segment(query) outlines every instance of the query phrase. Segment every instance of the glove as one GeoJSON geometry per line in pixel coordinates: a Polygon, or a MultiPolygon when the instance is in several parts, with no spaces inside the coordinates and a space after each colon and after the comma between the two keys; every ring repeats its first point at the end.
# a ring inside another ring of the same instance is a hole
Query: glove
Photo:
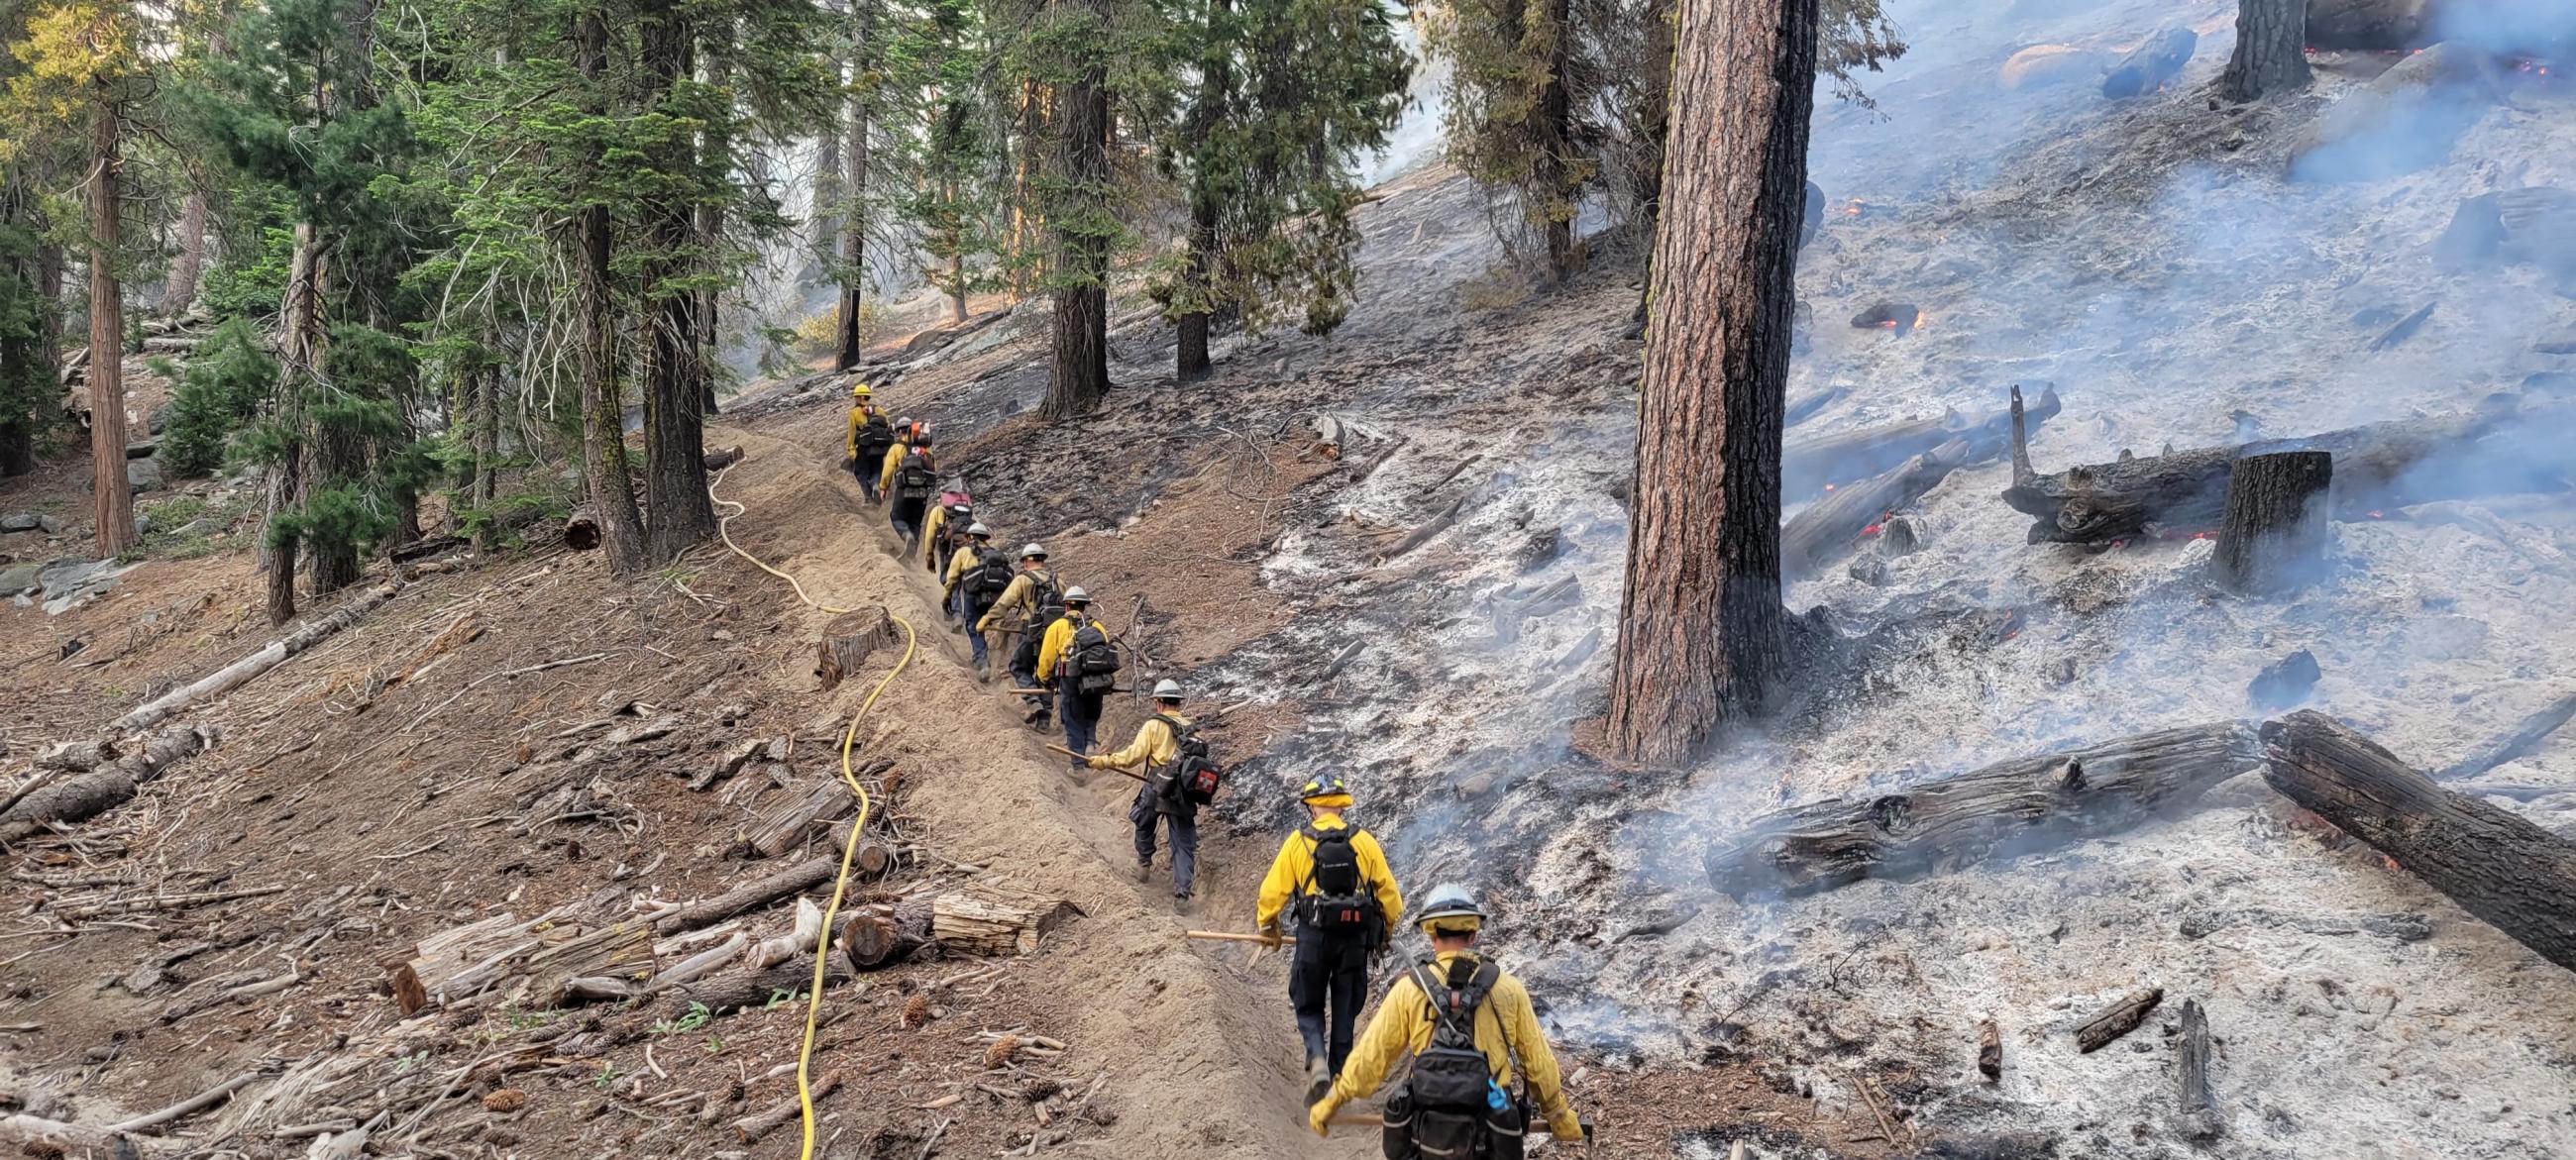
{"type": "Polygon", "coordinates": [[[1587,1138],[1584,1128],[1575,1112],[1569,1107],[1549,1116],[1548,1125],[1553,1139],[1560,1143],[1586,1143],[1587,1138]]]}
{"type": "Polygon", "coordinates": [[[1284,942],[1282,931],[1276,923],[1261,928],[1262,945],[1268,948],[1275,949],[1280,948],[1284,942]]]}
{"type": "Polygon", "coordinates": [[[1328,1137],[1330,1122],[1343,1102],[1335,1095],[1329,1095],[1309,1108],[1308,1125],[1319,1138],[1328,1137]]]}
{"type": "Polygon", "coordinates": [[[1097,770],[1107,768],[1101,757],[1095,756],[1084,759],[1086,767],[1093,770],[1097,770]]]}

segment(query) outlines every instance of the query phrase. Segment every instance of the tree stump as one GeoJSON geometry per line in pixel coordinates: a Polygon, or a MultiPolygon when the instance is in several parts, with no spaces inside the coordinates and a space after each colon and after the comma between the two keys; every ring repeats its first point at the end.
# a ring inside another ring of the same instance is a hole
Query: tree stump
{"type": "Polygon", "coordinates": [[[1070,902],[1021,890],[970,881],[937,896],[933,903],[933,936],[947,948],[973,954],[993,956],[1034,953],[1043,936],[1068,919],[1083,913],[1070,902]]]}
{"type": "Polygon", "coordinates": [[[567,519],[562,530],[562,538],[566,547],[575,551],[589,551],[597,549],[602,543],[601,529],[594,513],[587,509],[581,509],[573,512],[567,519]]]}
{"type": "Polygon", "coordinates": [[[2226,503],[2211,566],[2221,586],[2246,595],[2292,591],[2324,575],[2330,519],[2329,491],[2333,475],[2333,455],[2324,451],[2287,451],[2239,458],[2230,467],[2226,503]]]}
{"type": "Polygon", "coordinates": [[[876,904],[861,908],[845,922],[839,937],[839,947],[854,970],[869,971],[904,960],[933,939],[933,906],[928,895],[918,895],[890,904],[876,904]]]}
{"type": "Polygon", "coordinates": [[[851,674],[857,672],[874,652],[896,639],[888,612],[881,606],[843,614],[826,625],[818,649],[817,675],[825,692],[834,689],[851,674]]]}
{"type": "Polygon", "coordinates": [[[2229,100],[2242,103],[2257,99],[2266,94],[2305,87],[2313,79],[2305,56],[2308,0],[2240,0],[2237,22],[2237,44],[2221,79],[2222,94],[2229,100]]]}

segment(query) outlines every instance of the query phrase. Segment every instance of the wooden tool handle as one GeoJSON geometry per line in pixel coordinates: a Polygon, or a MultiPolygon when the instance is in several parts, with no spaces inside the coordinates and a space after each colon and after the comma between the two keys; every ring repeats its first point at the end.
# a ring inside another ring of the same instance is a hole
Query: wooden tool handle
{"type": "MultiPolygon", "coordinates": [[[[1269,942],[1267,935],[1230,932],[1191,930],[1186,933],[1186,937],[1197,940],[1263,943],[1269,942]]],[[[1296,941],[1295,937],[1282,937],[1280,941],[1282,945],[1293,945],[1296,941]]]]}
{"type": "Polygon", "coordinates": [[[1332,1126],[1351,1126],[1384,1127],[1384,1116],[1379,1113],[1337,1113],[1326,1122],[1332,1126]]]}

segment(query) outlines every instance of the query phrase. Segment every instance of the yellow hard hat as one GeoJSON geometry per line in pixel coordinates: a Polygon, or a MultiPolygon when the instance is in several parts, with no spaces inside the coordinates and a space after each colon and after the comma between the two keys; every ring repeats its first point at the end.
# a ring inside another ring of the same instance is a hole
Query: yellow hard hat
{"type": "Polygon", "coordinates": [[[856,398],[872,398],[872,388],[867,384],[862,382],[854,385],[852,389],[852,395],[856,398]]]}

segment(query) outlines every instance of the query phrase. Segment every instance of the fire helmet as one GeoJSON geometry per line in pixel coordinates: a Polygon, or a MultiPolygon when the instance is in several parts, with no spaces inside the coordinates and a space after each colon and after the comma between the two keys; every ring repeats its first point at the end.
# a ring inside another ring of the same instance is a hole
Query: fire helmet
{"type": "Polygon", "coordinates": [[[1485,916],[1469,890],[1460,884],[1444,883],[1434,886],[1425,898],[1417,915],[1417,923],[1426,934],[1473,934],[1480,930],[1485,916]]]}

